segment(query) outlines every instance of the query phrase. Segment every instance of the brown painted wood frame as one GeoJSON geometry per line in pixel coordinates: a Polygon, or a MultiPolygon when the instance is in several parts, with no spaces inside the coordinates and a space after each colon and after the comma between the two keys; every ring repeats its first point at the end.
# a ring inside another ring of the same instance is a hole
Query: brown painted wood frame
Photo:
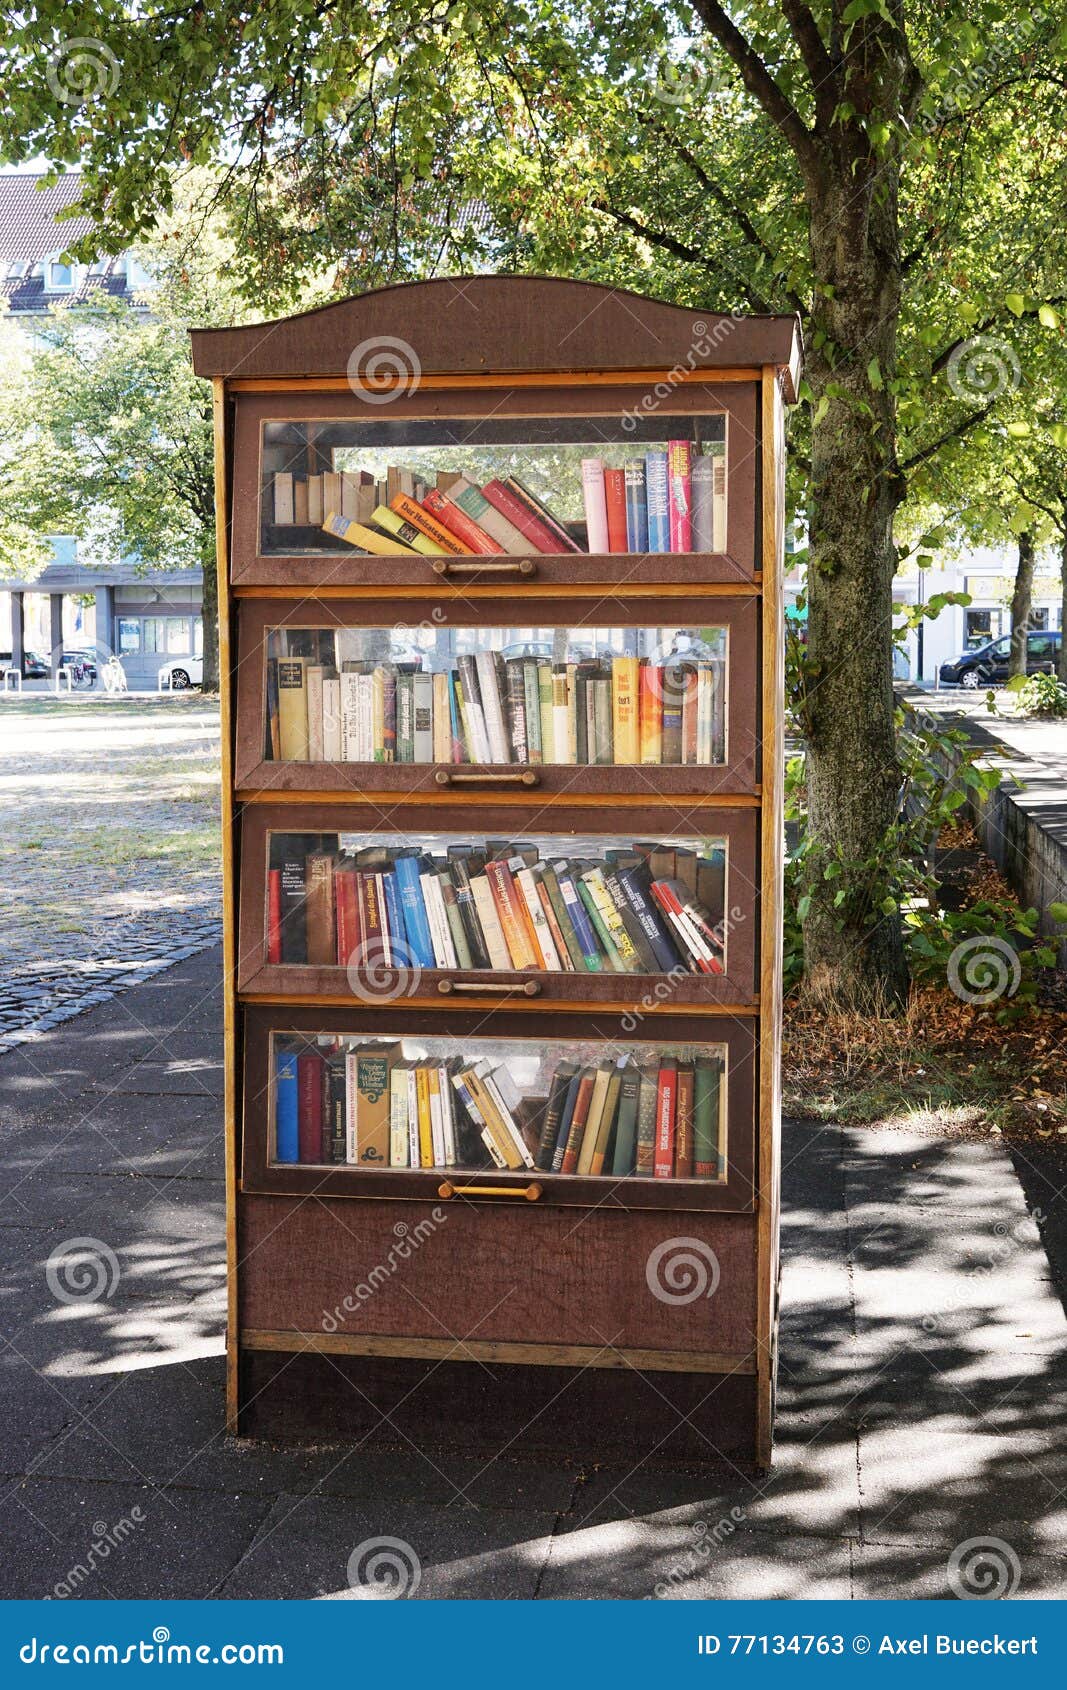
{"type": "MultiPolygon", "coordinates": [[[[663,419],[664,437],[670,436],[670,418],[723,413],[727,419],[727,500],[728,550],[722,554],[528,554],[535,573],[530,582],[550,591],[571,588],[627,592],[641,586],[752,582],[759,568],[757,493],[761,447],[757,383],[670,382],[670,371],[653,371],[635,387],[544,389],[522,387],[501,391],[423,389],[393,399],[386,408],[353,391],[236,395],[233,534],[230,567],[233,587],[275,587],[312,592],[358,586],[435,589],[441,580],[432,559],[407,556],[264,554],[260,550],[261,435],[265,422],[340,421],[382,422],[435,419],[618,417],[653,400],[652,414],[663,419]],[[669,397],[655,401],[657,383],[668,386],[669,397]]],[[[493,588],[489,573],[472,577],[472,584],[493,588]]],[[[622,439],[617,443],[619,459],[634,452],[622,439]]]]}
{"type": "Polygon", "coordinates": [[[363,806],[258,804],[247,808],[241,818],[241,861],[237,982],[242,995],[288,1002],[373,1002],[373,982],[364,977],[357,997],[342,966],[267,963],[267,881],[269,832],[315,834],[348,831],[381,835],[385,839],[432,833],[463,842],[474,831],[519,838],[548,833],[560,836],[558,855],[567,854],[567,835],[605,835],[605,843],[631,839],[685,837],[725,838],[727,846],[725,914],[727,972],[721,976],[695,975],[537,974],[427,969],[412,972],[399,999],[394,981],[381,985],[388,1002],[447,1008],[440,987],[459,980],[465,988],[464,1000],[486,1010],[494,1006],[505,983],[518,990],[531,981],[539,991],[531,1006],[548,1010],[591,1004],[616,1006],[621,1020],[638,1012],[643,1018],[683,1008],[695,1012],[725,1006],[747,1014],[758,1008],[756,962],[758,951],[758,813],[753,809],[678,806],[659,818],[668,825],[649,831],[647,810],[641,807],[552,806],[550,813],[494,806],[490,800],[472,810],[470,803],[438,808],[363,806]],[[469,995],[469,988],[480,981],[488,988],[483,997],[469,995]]]}
{"type": "Polygon", "coordinates": [[[567,1209],[524,1205],[520,1216],[498,1204],[426,1204],[396,1199],[354,1205],[324,1194],[313,1200],[245,1194],[241,1199],[242,1248],[259,1271],[243,1281],[239,1311],[243,1342],[251,1348],[315,1348],[323,1352],[475,1359],[502,1363],[752,1373],[755,1344],[754,1218],[750,1215],[613,1209],[602,1205],[567,1209]],[[656,1295],[657,1265],[678,1248],[680,1228],[686,1244],[696,1240],[695,1273],[703,1257],[710,1293],[674,1302],[656,1295]]]}
{"type": "MultiPolygon", "coordinates": [[[[445,598],[407,601],[398,606],[383,596],[373,600],[243,599],[237,603],[238,645],[235,780],[237,795],[244,804],[263,800],[271,795],[313,795],[362,802],[382,793],[416,802],[455,802],[455,792],[438,785],[438,774],[477,774],[478,765],[292,763],[266,760],[266,632],[273,627],[488,627],[513,625],[517,608],[514,596],[472,599],[460,593],[445,598]]],[[[747,590],[728,596],[688,596],[656,601],[656,612],[629,598],[552,598],[522,609],[541,626],[724,626],[727,630],[727,762],[720,765],[542,765],[535,768],[537,802],[552,797],[564,804],[589,795],[671,807],[676,799],[740,795],[751,798],[758,792],[760,717],[760,625],[758,596],[747,590]]],[[[523,771],[516,765],[487,765],[487,797],[500,801],[502,773],[516,781],[523,771]]],[[[503,796],[528,805],[532,791],[518,786],[503,796]]]]}
{"type": "Polygon", "coordinates": [[[535,1181],[543,1190],[536,1204],[488,1195],[477,1202],[502,1203],[517,1211],[512,1224],[522,1227],[528,1209],[560,1206],[628,1210],[751,1212],[755,1201],[755,1019],[750,1015],[674,1016],[641,1021],[633,1032],[623,1030],[616,1016],[590,1009],[525,1014],[511,1010],[419,1009],[357,1005],[347,1009],[276,1005],[244,1006],[244,1112],[240,1188],[247,1192],[438,1202],[441,1183],[447,1179],[471,1189],[521,1191],[535,1181]],[[545,1174],[321,1167],[271,1164],[272,1097],[270,1043],[272,1034],[339,1034],[454,1038],[460,1050],[464,1039],[603,1040],[621,1049],[645,1045],[720,1044],[727,1047],[727,1176],[724,1182],[597,1178],[545,1174]]]}

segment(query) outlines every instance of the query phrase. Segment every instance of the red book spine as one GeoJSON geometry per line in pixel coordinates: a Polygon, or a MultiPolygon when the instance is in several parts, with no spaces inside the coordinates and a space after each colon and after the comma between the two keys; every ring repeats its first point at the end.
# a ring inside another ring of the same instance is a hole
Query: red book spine
{"type": "Polygon", "coordinates": [[[334,881],[337,923],[337,961],[339,966],[347,968],[350,957],[358,950],[360,930],[355,871],[342,870],[335,873],[334,881]]]}
{"type": "Polygon", "coordinates": [[[437,490],[430,490],[422,500],[423,506],[429,511],[459,539],[467,544],[475,554],[488,555],[501,555],[504,549],[461,509],[437,490]]]}
{"type": "Polygon", "coordinates": [[[694,1073],[692,1068],[684,1068],[678,1071],[675,1131],[674,1178],[687,1179],[693,1177],[694,1133],[693,1123],[694,1073]]]}
{"type": "Polygon", "coordinates": [[[668,441],[668,492],[670,548],[672,553],[690,552],[692,548],[691,519],[691,443],[686,440],[668,441]]]}
{"type": "Polygon", "coordinates": [[[673,1174],[677,1089],[677,1069],[671,1066],[664,1066],[659,1069],[657,1089],[654,1161],[653,1173],[655,1178],[671,1178],[673,1174]]]}
{"type": "Polygon", "coordinates": [[[624,553],[628,550],[626,520],[625,473],[622,469],[604,468],[604,479],[608,532],[608,550],[612,553],[624,553]]]}
{"type": "Polygon", "coordinates": [[[323,1059],[317,1052],[311,1052],[299,1055],[297,1066],[299,1162],[304,1163],[317,1163],[322,1157],[322,1081],[323,1059]]]}
{"type": "Polygon", "coordinates": [[[268,964],[280,963],[282,959],[282,935],[281,870],[271,869],[268,874],[268,964]]]}
{"type": "MultiPolygon", "coordinates": [[[[680,917],[683,912],[683,906],[669,882],[665,881],[651,882],[652,894],[656,901],[667,914],[669,918],[680,917]]],[[[669,925],[678,932],[685,954],[700,972],[708,973],[721,972],[715,969],[709,961],[696,954],[693,945],[684,928],[672,918],[669,925]]]]}
{"type": "Polygon", "coordinates": [[[511,522],[530,542],[533,547],[543,553],[559,552],[560,548],[559,542],[546,525],[498,479],[485,483],[481,490],[484,497],[511,522]]]}

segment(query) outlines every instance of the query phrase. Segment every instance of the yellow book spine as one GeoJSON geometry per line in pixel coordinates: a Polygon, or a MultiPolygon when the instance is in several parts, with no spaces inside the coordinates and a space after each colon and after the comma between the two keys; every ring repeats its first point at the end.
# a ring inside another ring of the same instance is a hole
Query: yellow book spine
{"type": "Polygon", "coordinates": [[[395,537],[379,533],[332,510],[321,525],[324,530],[367,552],[382,556],[393,556],[399,553],[417,555],[414,550],[395,537]]]}
{"type": "Polygon", "coordinates": [[[416,1072],[420,1166],[426,1168],[434,1167],[434,1161],[428,1075],[426,1069],[420,1065],[416,1072]]]}
{"type": "Polygon", "coordinates": [[[638,693],[639,667],[637,657],[614,657],[612,661],[612,701],[614,760],[616,764],[631,765],[639,762],[640,754],[638,716],[638,693]]]}
{"type": "Polygon", "coordinates": [[[372,519],[377,526],[395,535],[405,544],[422,555],[433,556],[445,555],[443,548],[387,506],[379,504],[374,509],[372,519]]]}

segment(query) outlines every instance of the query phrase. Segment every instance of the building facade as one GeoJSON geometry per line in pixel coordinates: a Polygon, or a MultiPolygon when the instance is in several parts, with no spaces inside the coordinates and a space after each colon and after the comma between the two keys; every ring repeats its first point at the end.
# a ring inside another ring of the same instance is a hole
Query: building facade
{"type": "MultiPolygon", "coordinates": [[[[146,573],[134,557],[113,569],[90,569],[80,563],[76,538],[52,536],[53,561],[30,581],[15,578],[7,560],[0,556],[0,669],[21,664],[24,654],[33,654],[54,670],[64,650],[95,650],[102,661],[115,652],[121,659],[131,688],[155,687],[161,666],[187,661],[194,675],[202,652],[201,583],[195,572],[146,573]]],[[[138,307],[152,279],[131,255],[108,256],[86,266],[66,259],[64,250],[90,230],[88,218],[56,220],[57,215],[76,200],[81,188],[75,172],[44,188],[37,173],[0,173],[0,295],[9,317],[32,339],[54,306],[85,303],[103,292],[138,307]]]]}

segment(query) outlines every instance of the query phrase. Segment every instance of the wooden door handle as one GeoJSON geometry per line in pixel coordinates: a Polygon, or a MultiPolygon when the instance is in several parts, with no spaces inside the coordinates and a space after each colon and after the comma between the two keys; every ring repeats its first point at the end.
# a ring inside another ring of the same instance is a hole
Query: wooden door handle
{"type": "Polygon", "coordinates": [[[544,1194],[541,1183],[533,1182],[525,1186],[473,1185],[467,1184],[457,1185],[445,1180],[438,1188],[438,1195],[443,1199],[450,1199],[457,1196],[522,1198],[532,1202],[537,1200],[544,1194]]]}
{"type": "Polygon", "coordinates": [[[445,577],[479,574],[516,574],[527,579],[537,574],[537,566],[531,559],[523,558],[494,559],[481,556],[473,559],[460,559],[447,558],[434,560],[432,566],[433,572],[445,577]]]}
{"type": "Polygon", "coordinates": [[[526,768],[509,772],[459,772],[442,768],[437,770],[434,777],[436,784],[443,786],[468,785],[517,785],[529,788],[538,786],[541,778],[536,770],[526,768]]]}

